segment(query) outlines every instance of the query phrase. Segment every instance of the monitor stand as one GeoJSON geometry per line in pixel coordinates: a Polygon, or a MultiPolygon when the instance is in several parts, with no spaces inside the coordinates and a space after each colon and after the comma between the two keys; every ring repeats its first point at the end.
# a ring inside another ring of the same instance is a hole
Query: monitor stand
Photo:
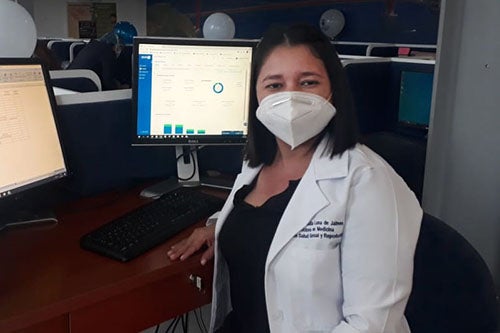
{"type": "Polygon", "coordinates": [[[55,215],[52,211],[37,211],[21,210],[19,211],[11,212],[7,214],[0,215],[0,230],[8,228],[29,227],[44,227],[57,225],[58,221],[55,215]]]}
{"type": "Polygon", "coordinates": [[[200,181],[198,164],[197,161],[197,152],[194,146],[175,146],[177,165],[177,178],[172,177],[148,187],[141,191],[140,196],[148,198],[157,198],[166,193],[182,186],[189,187],[195,187],[201,185],[200,181]]]}
{"type": "Polygon", "coordinates": [[[214,187],[224,189],[232,189],[232,180],[207,177],[200,178],[199,171],[199,167],[197,155],[197,149],[193,146],[176,146],[177,174],[177,179],[173,177],[161,182],[148,187],[141,191],[140,196],[148,198],[157,198],[170,191],[181,186],[189,187],[204,186],[214,187]]]}

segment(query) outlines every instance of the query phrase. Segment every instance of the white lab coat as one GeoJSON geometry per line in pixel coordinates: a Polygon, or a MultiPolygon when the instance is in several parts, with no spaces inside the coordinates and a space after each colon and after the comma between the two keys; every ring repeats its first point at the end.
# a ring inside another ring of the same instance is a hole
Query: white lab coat
{"type": "MultiPolygon", "coordinates": [[[[271,333],[316,332],[349,333],[406,333],[410,331],[403,314],[411,289],[413,269],[413,257],[423,212],[416,198],[404,182],[386,162],[367,147],[359,144],[353,149],[331,159],[322,153],[327,140],[323,140],[316,150],[309,166],[302,178],[283,214],[270,247],[265,266],[265,295],[271,333]]],[[[218,247],[218,235],[226,218],[233,207],[234,193],[245,184],[250,184],[261,169],[244,165],[220,214],[216,226],[215,265],[212,306],[211,331],[221,325],[226,315],[231,309],[228,269],[218,247]]]]}

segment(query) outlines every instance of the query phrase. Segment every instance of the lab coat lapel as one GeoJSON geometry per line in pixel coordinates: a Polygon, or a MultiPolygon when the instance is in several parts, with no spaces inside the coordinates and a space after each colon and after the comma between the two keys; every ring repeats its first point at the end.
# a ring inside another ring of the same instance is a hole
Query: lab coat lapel
{"type": "Polygon", "coordinates": [[[315,214],[330,203],[326,196],[324,195],[320,185],[321,181],[336,178],[344,177],[347,175],[348,159],[348,152],[344,153],[341,158],[337,156],[331,159],[327,156],[321,156],[327,140],[323,140],[316,150],[310,165],[306,171],[292,197],[283,214],[270,247],[266,263],[266,268],[279,252],[300,230],[306,226],[315,214]]]}

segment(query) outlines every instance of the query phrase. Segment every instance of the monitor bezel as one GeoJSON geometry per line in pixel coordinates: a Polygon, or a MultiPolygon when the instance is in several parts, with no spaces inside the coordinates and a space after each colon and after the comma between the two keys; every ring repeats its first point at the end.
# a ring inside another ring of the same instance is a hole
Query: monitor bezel
{"type": "Polygon", "coordinates": [[[47,184],[53,183],[67,177],[69,173],[67,158],[61,136],[60,126],[56,114],[56,109],[57,105],[54,93],[53,88],[50,82],[50,75],[46,65],[40,58],[0,58],[0,66],[17,65],[40,65],[44,79],[44,82],[48,97],[55,126],[63,160],[63,165],[64,167],[62,171],[44,178],[40,179],[34,181],[9,190],[6,192],[0,192],[0,201],[8,199],[24,193],[31,189],[37,188],[47,184]]]}
{"type": "MultiPolygon", "coordinates": [[[[179,45],[196,45],[219,46],[238,46],[251,47],[254,53],[258,40],[251,39],[214,39],[174,37],[134,37],[133,45],[132,68],[132,101],[133,125],[131,130],[132,134],[132,146],[188,146],[211,145],[244,145],[247,140],[247,135],[191,135],[188,137],[180,137],[176,138],[164,136],[159,136],[155,138],[138,136],[137,133],[138,109],[138,56],[139,44],[156,44],[179,45]]],[[[248,112],[250,112],[251,104],[249,99],[248,104],[248,112]]],[[[252,75],[252,69],[249,74],[252,75]]],[[[249,81],[252,82],[252,76],[249,81]]]]}

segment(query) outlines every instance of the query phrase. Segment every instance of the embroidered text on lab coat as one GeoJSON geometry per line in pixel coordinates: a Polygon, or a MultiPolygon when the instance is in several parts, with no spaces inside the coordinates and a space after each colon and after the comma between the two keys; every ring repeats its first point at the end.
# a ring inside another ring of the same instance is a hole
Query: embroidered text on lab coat
{"type": "Polygon", "coordinates": [[[341,238],[343,234],[343,227],[344,223],[343,221],[313,220],[308,223],[305,227],[294,236],[294,238],[309,239],[328,239],[341,238]]]}

